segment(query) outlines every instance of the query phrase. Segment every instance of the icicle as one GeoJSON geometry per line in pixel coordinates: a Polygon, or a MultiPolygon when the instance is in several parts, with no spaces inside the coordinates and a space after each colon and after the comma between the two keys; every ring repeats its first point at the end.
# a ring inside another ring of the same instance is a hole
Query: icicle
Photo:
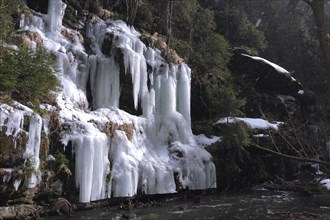
{"type": "Polygon", "coordinates": [[[173,112],[176,111],[176,80],[173,76],[175,70],[173,69],[176,67],[170,66],[170,69],[166,64],[165,74],[161,75],[161,85],[159,93],[159,99],[161,100],[160,105],[160,114],[164,116],[165,115],[173,112]]]}
{"type": "Polygon", "coordinates": [[[62,1],[60,0],[49,0],[48,13],[48,31],[49,31],[51,35],[56,35],[56,36],[61,32],[62,24],[62,20],[64,15],[65,7],[66,9],[66,4],[62,3],[62,1]]]}
{"type": "Polygon", "coordinates": [[[106,176],[109,171],[109,161],[107,156],[109,151],[108,144],[108,140],[105,134],[97,131],[93,128],[87,128],[93,126],[92,124],[88,123],[84,125],[87,132],[87,134],[83,134],[77,135],[72,138],[74,151],[76,155],[76,163],[75,172],[76,186],[80,189],[79,198],[79,202],[86,202],[98,200],[107,198],[106,195],[106,176]]]}
{"type": "Polygon", "coordinates": [[[113,162],[112,167],[112,191],[114,197],[119,197],[132,196],[137,193],[138,179],[138,168],[139,162],[136,157],[132,154],[132,150],[136,147],[132,143],[128,141],[126,136],[123,132],[117,131],[115,140],[112,144],[112,148],[110,153],[110,157],[113,162]]]}
{"type": "Polygon", "coordinates": [[[191,75],[191,71],[185,64],[181,64],[178,69],[177,76],[177,110],[183,115],[187,122],[190,128],[191,121],[190,112],[190,87],[191,75]]]}
{"type": "MultiPolygon", "coordinates": [[[[48,15],[42,18],[22,19],[23,29],[37,31],[43,39],[43,47],[57,56],[57,76],[62,86],[57,98],[62,125],[68,127],[62,134],[62,141],[64,145],[72,144],[75,157],[75,182],[79,192],[79,202],[86,202],[108,198],[112,196],[134,196],[139,190],[147,194],[176,192],[176,181],[192,189],[202,189],[215,186],[215,168],[210,154],[196,144],[190,126],[190,70],[185,64],[177,65],[167,63],[161,56],[161,52],[145,46],[139,38],[140,34],[132,27],[128,27],[123,21],[104,21],[100,19],[94,19],[86,25],[87,36],[91,41],[90,45],[91,53],[87,56],[82,45],[77,37],[70,42],[61,35],[62,21],[66,5],[60,0],[50,0],[48,15]],[[120,75],[123,72],[132,76],[134,106],[137,110],[140,104],[143,111],[143,116],[133,116],[119,109],[120,89],[120,75]],[[88,107],[87,92],[91,97],[93,112],[88,107]],[[179,151],[182,157],[177,157],[179,151]]],[[[38,154],[40,142],[41,119],[34,115],[31,120],[26,156],[32,158],[33,166],[37,169],[39,165],[38,154]]],[[[8,133],[17,134],[16,127],[20,128],[25,114],[10,112],[10,116],[8,133]]],[[[9,111],[4,117],[0,110],[0,124],[8,117],[9,111]]],[[[33,186],[37,181],[31,180],[29,185],[33,186]]],[[[64,29],[70,33],[75,34],[71,29],[64,29]]]]}
{"type": "MultiPolygon", "coordinates": [[[[32,167],[35,171],[36,172],[38,171],[40,162],[39,155],[41,139],[42,119],[39,115],[35,114],[33,114],[30,120],[29,132],[28,141],[26,146],[26,150],[24,154],[24,157],[28,163],[30,163],[32,167]]],[[[28,187],[28,188],[32,188],[36,186],[37,185],[39,181],[38,176],[34,173],[33,172],[29,180],[28,187]]]]}
{"type": "Polygon", "coordinates": [[[119,107],[119,102],[120,94],[119,67],[115,60],[112,58],[97,57],[95,61],[95,57],[90,58],[92,63],[91,74],[91,86],[92,90],[93,102],[95,108],[108,107],[119,107]]]}

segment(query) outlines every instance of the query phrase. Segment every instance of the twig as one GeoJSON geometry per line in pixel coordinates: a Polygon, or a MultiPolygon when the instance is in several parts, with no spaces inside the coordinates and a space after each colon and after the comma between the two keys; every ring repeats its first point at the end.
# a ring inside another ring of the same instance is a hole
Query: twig
{"type": "Polygon", "coordinates": [[[281,153],[267,148],[261,146],[255,143],[251,143],[250,147],[251,146],[252,146],[258,149],[265,151],[274,155],[275,155],[286,158],[300,161],[316,163],[322,164],[330,167],[330,162],[317,159],[307,158],[302,157],[298,157],[281,153]]]}

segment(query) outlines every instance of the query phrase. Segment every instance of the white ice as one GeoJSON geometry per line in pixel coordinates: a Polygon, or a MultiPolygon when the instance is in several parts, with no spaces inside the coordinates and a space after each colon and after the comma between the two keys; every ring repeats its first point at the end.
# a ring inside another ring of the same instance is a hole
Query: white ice
{"type": "MultiPolygon", "coordinates": [[[[28,182],[28,188],[34,188],[39,182],[39,177],[38,172],[40,163],[39,158],[39,154],[41,138],[42,123],[42,119],[40,115],[36,114],[29,108],[19,103],[13,103],[13,107],[6,104],[0,104],[0,129],[6,129],[5,135],[13,137],[15,148],[17,144],[17,136],[22,133],[27,134],[28,140],[27,138],[26,148],[23,157],[25,160],[25,166],[32,166],[35,172],[29,177],[28,182]],[[24,130],[23,123],[27,123],[29,126],[28,130],[24,130]],[[24,120],[28,120],[28,122],[24,122],[24,120]]],[[[19,185],[16,181],[15,183],[15,187],[19,185]]]]}
{"type": "MultiPolygon", "coordinates": [[[[206,150],[196,142],[190,127],[190,90],[191,72],[189,67],[184,63],[179,65],[168,63],[161,57],[160,52],[143,44],[139,38],[140,34],[132,27],[128,27],[124,21],[105,21],[93,17],[86,26],[86,33],[91,43],[91,53],[87,55],[83,46],[79,41],[77,32],[61,26],[65,5],[59,0],[51,0],[48,15],[35,16],[31,18],[22,17],[21,29],[38,32],[43,40],[43,47],[57,57],[57,70],[56,75],[62,85],[62,90],[57,95],[57,103],[60,108],[60,116],[62,124],[66,129],[61,133],[62,141],[64,145],[72,144],[76,163],[75,168],[75,176],[76,186],[79,190],[79,202],[86,202],[121,196],[132,196],[138,193],[151,194],[176,192],[177,188],[175,177],[179,180],[182,187],[193,189],[216,188],[216,179],[215,168],[212,157],[206,150]],[[142,108],[142,116],[131,115],[119,109],[121,92],[121,76],[130,74],[132,81],[132,99],[136,109],[142,108]],[[72,41],[65,38],[61,33],[63,29],[76,39],[72,41]],[[91,94],[91,104],[87,100],[87,93],[89,87],[91,94]],[[151,69],[148,74],[147,70],[148,64],[151,69]]],[[[36,165],[39,161],[35,157],[38,150],[33,148],[29,143],[28,150],[36,165]]],[[[35,126],[31,135],[40,129],[39,118],[35,117],[32,121],[35,126]]],[[[33,138],[35,143],[39,143],[38,138],[33,138]]]]}
{"type": "Polygon", "coordinates": [[[220,141],[220,137],[218,136],[214,136],[208,137],[204,134],[198,134],[200,135],[195,135],[194,137],[197,143],[202,146],[206,146],[211,145],[219,141],[220,141]]]}

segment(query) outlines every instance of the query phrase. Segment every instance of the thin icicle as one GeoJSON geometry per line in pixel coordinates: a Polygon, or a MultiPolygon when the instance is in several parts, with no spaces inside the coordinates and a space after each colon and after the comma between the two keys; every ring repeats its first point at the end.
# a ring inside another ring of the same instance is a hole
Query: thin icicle
{"type": "MultiPolygon", "coordinates": [[[[185,64],[177,65],[167,63],[161,56],[161,51],[145,46],[139,38],[140,34],[132,27],[128,27],[124,21],[103,20],[94,18],[86,26],[86,32],[90,42],[91,54],[87,55],[82,44],[76,39],[71,43],[61,35],[61,20],[65,6],[60,0],[50,0],[48,16],[44,16],[43,20],[22,18],[22,29],[37,31],[42,36],[44,49],[56,55],[59,73],[56,73],[63,88],[57,98],[62,125],[67,128],[61,133],[62,143],[66,146],[71,142],[75,156],[75,176],[76,186],[79,190],[79,202],[86,202],[108,198],[112,196],[133,196],[139,191],[148,194],[176,192],[176,177],[184,187],[192,189],[204,189],[210,187],[216,187],[215,180],[215,170],[211,155],[196,143],[190,127],[190,70],[185,64]],[[132,93],[135,109],[142,108],[142,116],[133,116],[119,109],[120,91],[120,74],[131,74],[133,89],[132,93]],[[42,23],[48,25],[47,31],[42,23]],[[89,106],[89,101],[94,106],[89,106]]],[[[33,116],[31,128],[31,135],[37,135],[38,129],[37,116],[33,116]]],[[[18,114],[13,123],[17,128],[22,116],[18,114]]],[[[38,165],[36,153],[31,156],[38,165]]],[[[5,120],[0,110],[0,122],[5,120]]],[[[12,126],[11,134],[15,133],[16,129],[12,126]]],[[[32,138],[35,142],[38,146],[38,138],[32,138]]],[[[70,33],[76,33],[69,29],[64,29],[70,33]]],[[[30,142],[27,149],[32,149],[30,142]]],[[[33,148],[35,153],[37,148],[33,148]]]]}

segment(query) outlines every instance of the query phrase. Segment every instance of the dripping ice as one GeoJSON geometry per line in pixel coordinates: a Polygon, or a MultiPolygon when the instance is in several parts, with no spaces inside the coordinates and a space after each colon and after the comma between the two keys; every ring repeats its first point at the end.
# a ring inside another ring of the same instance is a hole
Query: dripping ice
{"type": "MultiPolygon", "coordinates": [[[[5,135],[13,137],[14,147],[16,147],[19,136],[23,136],[27,135],[27,141],[25,147],[25,151],[23,155],[23,159],[25,160],[24,165],[33,168],[34,172],[28,177],[27,186],[29,188],[34,188],[40,181],[38,169],[40,164],[39,155],[41,139],[42,124],[42,120],[41,116],[33,112],[33,110],[17,102],[14,102],[12,107],[6,104],[0,104],[0,130],[6,129],[5,135]],[[29,117],[28,125],[29,125],[27,130],[24,130],[24,125],[29,117]]],[[[21,183],[22,179],[16,179],[14,182],[14,188],[17,189],[21,183]]],[[[10,173],[13,171],[10,169],[5,169],[5,171],[10,173]]]]}
{"type": "MultiPolygon", "coordinates": [[[[190,127],[190,88],[191,72],[188,66],[184,63],[177,65],[168,63],[162,58],[159,50],[148,47],[139,40],[140,34],[132,27],[127,26],[125,22],[110,20],[106,21],[96,18],[91,19],[87,25],[86,35],[90,39],[92,53],[87,54],[79,39],[79,33],[62,26],[62,20],[66,6],[61,0],[50,0],[48,15],[35,16],[31,18],[22,17],[21,28],[39,33],[43,40],[43,48],[57,56],[57,64],[59,72],[55,73],[63,87],[57,98],[57,102],[60,107],[60,114],[62,125],[68,128],[61,133],[63,145],[72,144],[75,160],[75,178],[76,186],[79,190],[79,202],[88,202],[113,197],[132,196],[138,193],[149,194],[177,192],[178,187],[193,189],[203,189],[216,187],[215,167],[210,154],[196,143],[190,127]],[[120,82],[120,77],[122,73],[131,75],[134,107],[142,109],[142,116],[131,115],[119,109],[121,91],[120,82]],[[87,99],[86,88],[90,88],[92,99],[90,105],[87,99]],[[71,40],[66,39],[62,34],[63,30],[70,34],[71,40]]],[[[40,127],[36,126],[33,132],[39,132],[40,127]]],[[[36,116],[35,123],[41,119],[36,116]]],[[[39,138],[34,138],[36,144],[39,138]]]]}

